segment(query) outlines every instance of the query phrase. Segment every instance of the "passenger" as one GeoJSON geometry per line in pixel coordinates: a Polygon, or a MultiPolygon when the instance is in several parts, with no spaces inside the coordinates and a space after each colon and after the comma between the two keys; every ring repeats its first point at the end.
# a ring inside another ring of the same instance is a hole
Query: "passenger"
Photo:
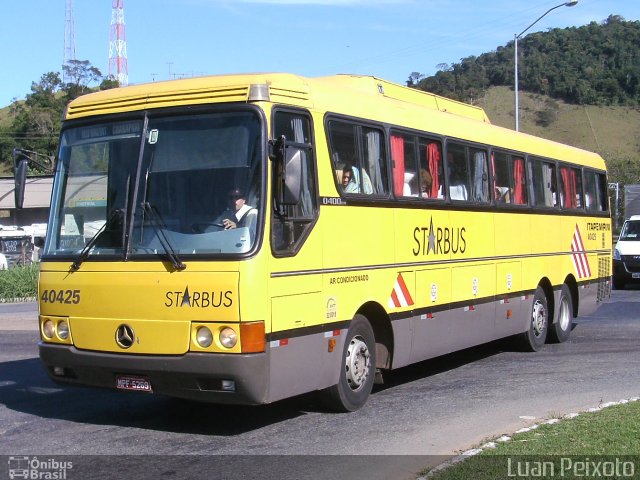
{"type": "Polygon", "coordinates": [[[421,194],[420,196],[423,198],[429,198],[432,186],[433,179],[429,171],[425,168],[421,168],[421,182],[420,186],[421,194]]]}
{"type": "Polygon", "coordinates": [[[342,183],[342,188],[345,193],[359,193],[372,194],[373,192],[371,181],[367,173],[363,171],[362,186],[361,190],[360,173],[357,167],[346,166],[343,170],[342,183]]]}
{"type": "Polygon", "coordinates": [[[351,166],[345,166],[342,173],[342,177],[341,181],[343,190],[348,193],[358,192],[358,186],[355,179],[353,174],[353,170],[351,166]]]}
{"type": "Polygon", "coordinates": [[[495,196],[496,202],[501,203],[512,203],[510,202],[511,194],[511,189],[508,187],[495,186],[495,196]]]}

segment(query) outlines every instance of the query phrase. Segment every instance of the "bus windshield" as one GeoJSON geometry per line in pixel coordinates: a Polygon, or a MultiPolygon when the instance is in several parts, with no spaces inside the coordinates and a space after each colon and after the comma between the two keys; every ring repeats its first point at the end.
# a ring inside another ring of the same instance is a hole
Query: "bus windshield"
{"type": "Polygon", "coordinates": [[[249,252],[255,243],[262,188],[262,133],[259,115],[251,111],[228,112],[150,117],[146,120],[122,121],[66,129],[62,135],[56,182],[52,200],[51,229],[43,255],[75,258],[77,264],[87,259],[117,257],[131,258],[155,256],[188,257],[196,255],[237,254],[249,252]]]}

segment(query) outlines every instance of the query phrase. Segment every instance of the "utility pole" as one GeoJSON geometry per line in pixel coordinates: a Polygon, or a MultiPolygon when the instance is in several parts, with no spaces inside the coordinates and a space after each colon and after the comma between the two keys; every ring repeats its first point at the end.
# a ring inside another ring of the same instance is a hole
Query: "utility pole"
{"type": "MultiPolygon", "coordinates": [[[[65,24],[64,43],[63,66],[67,64],[71,60],[76,60],[74,28],[73,7],[73,0],[66,0],[65,7],[65,24]]],[[[63,68],[63,83],[67,83],[67,79],[63,68]]]]}

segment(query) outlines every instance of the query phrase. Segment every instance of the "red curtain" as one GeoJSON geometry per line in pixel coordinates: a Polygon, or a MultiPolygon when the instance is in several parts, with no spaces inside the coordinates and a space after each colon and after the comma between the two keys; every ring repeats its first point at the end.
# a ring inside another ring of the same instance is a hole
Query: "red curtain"
{"type": "Polygon", "coordinates": [[[563,167],[560,169],[564,188],[562,194],[563,194],[564,206],[566,208],[576,208],[576,178],[575,171],[569,168],[563,167]]]}
{"type": "Polygon", "coordinates": [[[431,188],[429,192],[429,198],[438,198],[439,188],[440,190],[439,177],[439,171],[441,160],[441,156],[439,146],[437,143],[433,142],[428,144],[427,149],[427,156],[429,167],[429,173],[431,174],[432,180],[431,188]]]}
{"type": "Polygon", "coordinates": [[[524,188],[524,161],[520,158],[516,158],[514,161],[514,204],[525,204],[526,200],[524,188]]]}
{"type": "Polygon", "coordinates": [[[404,140],[402,136],[391,135],[391,149],[393,165],[394,191],[396,196],[403,196],[405,164],[404,145],[404,140]]]}

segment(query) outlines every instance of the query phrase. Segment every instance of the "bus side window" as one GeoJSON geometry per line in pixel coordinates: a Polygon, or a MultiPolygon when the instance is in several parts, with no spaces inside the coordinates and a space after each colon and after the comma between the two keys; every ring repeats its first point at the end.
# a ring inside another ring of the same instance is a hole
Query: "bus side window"
{"type": "Polygon", "coordinates": [[[421,196],[424,198],[443,199],[443,186],[444,182],[443,165],[442,146],[440,141],[420,138],[418,150],[420,157],[420,162],[421,196]]]}
{"type": "Polygon", "coordinates": [[[355,125],[343,122],[331,121],[328,126],[331,156],[336,177],[336,183],[340,188],[343,193],[359,193],[361,188],[359,183],[353,174],[353,168],[355,164],[356,155],[355,130],[355,125]]]}
{"type": "Polygon", "coordinates": [[[449,142],[447,145],[447,159],[446,164],[449,198],[453,200],[469,200],[469,195],[470,187],[469,182],[468,167],[466,153],[467,147],[449,142]]]}
{"type": "Polygon", "coordinates": [[[566,166],[561,166],[560,169],[561,201],[562,208],[573,209],[582,208],[583,204],[582,199],[582,189],[581,170],[579,169],[566,166]]]}
{"type": "Polygon", "coordinates": [[[598,202],[597,185],[596,176],[595,172],[585,170],[584,175],[585,182],[584,183],[584,187],[585,209],[588,211],[598,211],[598,202]]]}
{"type": "Polygon", "coordinates": [[[486,151],[477,148],[456,144],[452,142],[447,144],[447,167],[449,196],[451,200],[461,200],[477,202],[489,202],[489,186],[487,156],[486,151]]]}
{"type": "Polygon", "coordinates": [[[331,156],[336,177],[336,183],[343,194],[351,194],[382,195],[387,193],[387,174],[385,156],[384,134],[381,130],[347,122],[332,120],[328,122],[328,132],[331,156]]]}
{"type": "Polygon", "coordinates": [[[271,241],[274,252],[281,255],[292,255],[301,247],[315,221],[318,209],[312,134],[310,118],[304,113],[285,111],[276,111],[274,118],[273,137],[278,138],[284,135],[288,144],[294,145],[302,150],[302,165],[301,192],[299,204],[293,205],[283,205],[280,212],[273,211],[272,218],[271,241]]]}
{"type": "Polygon", "coordinates": [[[362,127],[360,132],[362,157],[360,164],[362,168],[361,173],[362,188],[364,193],[381,195],[387,193],[387,183],[386,164],[384,155],[385,151],[384,140],[384,134],[379,130],[366,127],[362,127]],[[368,182],[370,187],[366,186],[368,182]]]}
{"type": "Polygon", "coordinates": [[[493,151],[492,156],[493,184],[494,197],[497,203],[508,203],[518,205],[527,205],[527,198],[523,157],[497,151],[493,151]]]}
{"type": "Polygon", "coordinates": [[[532,195],[533,205],[539,207],[553,207],[557,206],[557,189],[556,185],[555,164],[538,159],[531,159],[529,162],[529,174],[532,187],[532,195]]]}
{"type": "Polygon", "coordinates": [[[512,192],[509,180],[510,166],[510,155],[501,152],[493,151],[492,156],[493,186],[494,196],[496,203],[511,203],[512,197],[512,192]]]}
{"type": "Polygon", "coordinates": [[[488,174],[487,159],[486,151],[474,148],[470,148],[470,165],[472,192],[473,192],[471,200],[478,202],[489,202],[488,174]]]}
{"type": "Polygon", "coordinates": [[[420,179],[418,175],[415,151],[415,136],[396,133],[392,133],[390,138],[393,172],[393,179],[394,195],[397,197],[418,197],[420,190],[420,179]]]}
{"type": "Polygon", "coordinates": [[[604,212],[609,211],[609,206],[608,187],[606,175],[602,174],[595,174],[596,180],[596,194],[595,201],[597,205],[596,209],[604,212]]]}

